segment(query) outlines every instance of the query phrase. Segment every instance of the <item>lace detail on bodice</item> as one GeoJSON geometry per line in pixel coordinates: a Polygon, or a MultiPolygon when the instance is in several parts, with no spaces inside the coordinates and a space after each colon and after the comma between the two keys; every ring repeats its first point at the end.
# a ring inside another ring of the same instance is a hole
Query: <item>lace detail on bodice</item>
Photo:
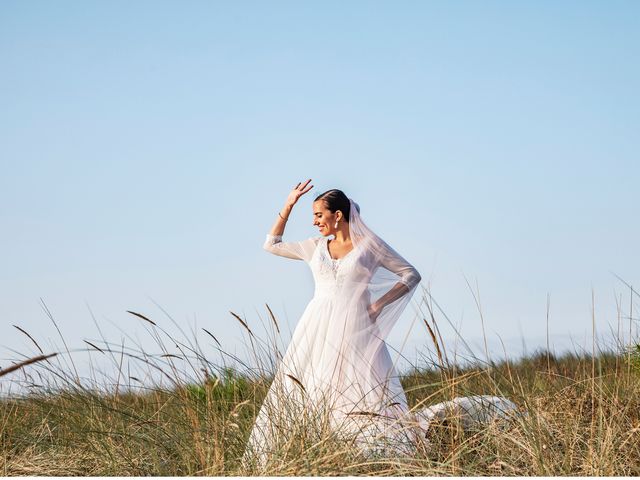
{"type": "Polygon", "coordinates": [[[329,239],[325,237],[318,242],[315,254],[311,260],[310,266],[313,273],[316,285],[315,296],[334,293],[341,288],[344,283],[345,279],[352,277],[357,264],[358,252],[354,249],[344,256],[338,259],[332,259],[329,253],[327,244],[329,239]]]}

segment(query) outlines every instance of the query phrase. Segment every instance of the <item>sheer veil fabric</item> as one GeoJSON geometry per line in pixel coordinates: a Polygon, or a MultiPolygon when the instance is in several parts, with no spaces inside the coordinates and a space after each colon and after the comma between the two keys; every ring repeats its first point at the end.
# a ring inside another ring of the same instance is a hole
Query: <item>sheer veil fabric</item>
{"type": "Polygon", "coordinates": [[[314,237],[298,242],[283,242],[281,236],[268,235],[263,248],[274,254],[307,262],[313,274],[315,286],[314,295],[297,324],[286,352],[277,368],[273,381],[258,414],[247,445],[244,460],[257,456],[259,463],[264,464],[270,452],[276,451],[278,441],[285,441],[295,422],[310,412],[321,413],[315,418],[322,418],[332,431],[349,439],[366,455],[376,452],[413,453],[420,433],[415,416],[409,415],[406,397],[385,342],[386,337],[405,309],[421,279],[417,270],[369,228],[360,217],[358,205],[350,198],[349,231],[353,249],[341,259],[333,259],[329,253],[327,237],[314,237]],[[389,291],[395,298],[386,305],[374,320],[369,313],[369,307],[389,291]]]}
{"type": "Polygon", "coordinates": [[[394,287],[399,282],[406,287],[405,291],[395,300],[385,306],[380,314],[374,322],[364,325],[362,331],[358,333],[367,339],[367,344],[364,354],[364,359],[369,365],[384,345],[384,341],[410,301],[421,279],[419,272],[369,228],[363,221],[359,213],[359,206],[350,198],[350,208],[349,230],[353,246],[363,258],[363,264],[369,267],[357,275],[353,275],[345,286],[349,295],[342,297],[346,302],[344,308],[349,311],[358,311],[358,307],[362,301],[367,304],[372,303],[394,287]]]}

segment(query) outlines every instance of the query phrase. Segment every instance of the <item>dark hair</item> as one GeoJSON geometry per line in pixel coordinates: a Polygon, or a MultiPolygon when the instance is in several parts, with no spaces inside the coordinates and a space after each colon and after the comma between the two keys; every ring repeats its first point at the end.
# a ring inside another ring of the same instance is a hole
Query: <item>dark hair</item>
{"type": "Polygon", "coordinates": [[[331,189],[317,196],[314,201],[322,200],[327,208],[334,214],[339,209],[343,214],[345,221],[349,222],[350,208],[350,203],[349,199],[344,192],[338,189],[331,189]]]}

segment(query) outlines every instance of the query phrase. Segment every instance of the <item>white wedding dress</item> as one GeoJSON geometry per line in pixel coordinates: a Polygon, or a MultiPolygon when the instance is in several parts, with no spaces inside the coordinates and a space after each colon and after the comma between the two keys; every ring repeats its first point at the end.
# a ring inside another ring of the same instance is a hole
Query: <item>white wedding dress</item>
{"type": "Polygon", "coordinates": [[[375,270],[381,267],[397,275],[397,280],[411,289],[422,279],[415,268],[391,248],[381,256],[370,255],[367,250],[355,247],[341,259],[332,259],[328,249],[328,237],[314,237],[298,242],[282,242],[282,236],[267,235],[264,249],[276,255],[308,262],[315,284],[314,294],[300,318],[253,426],[242,461],[252,460],[263,466],[279,440],[284,440],[309,412],[320,412],[330,430],[348,439],[366,455],[382,452],[393,455],[413,454],[418,442],[423,439],[431,419],[438,416],[443,404],[425,409],[417,415],[409,412],[406,396],[386,345],[366,309],[372,301],[371,292],[357,285],[366,285],[375,270]],[[372,354],[371,345],[377,345],[372,354]]]}
{"type": "MultiPolygon", "coordinates": [[[[307,262],[312,272],[315,283],[315,293],[298,322],[289,345],[257,417],[248,442],[246,455],[253,453],[260,463],[264,463],[278,436],[289,430],[292,421],[305,413],[294,409],[313,409],[330,414],[326,419],[333,431],[349,434],[365,453],[380,450],[379,442],[389,443],[402,450],[410,453],[415,444],[414,434],[402,422],[403,418],[409,420],[407,400],[384,341],[368,363],[363,362],[368,347],[373,341],[362,332],[376,332],[371,329],[372,322],[367,310],[371,298],[367,291],[362,291],[360,301],[349,303],[354,290],[346,285],[365,284],[378,266],[369,263],[373,257],[355,247],[341,259],[332,259],[327,246],[328,237],[313,237],[300,242],[282,242],[281,236],[268,235],[263,248],[277,255],[307,262]],[[349,311],[340,311],[341,305],[356,305],[349,311]]],[[[383,267],[398,275],[400,281],[412,288],[420,281],[419,272],[391,249],[383,267]]]]}

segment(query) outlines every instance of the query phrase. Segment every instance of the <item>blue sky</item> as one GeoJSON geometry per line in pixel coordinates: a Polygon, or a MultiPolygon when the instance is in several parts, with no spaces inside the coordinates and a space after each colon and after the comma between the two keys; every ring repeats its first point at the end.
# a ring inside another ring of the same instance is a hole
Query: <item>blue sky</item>
{"type": "MultiPolygon", "coordinates": [[[[43,298],[71,346],[83,348],[82,339],[99,339],[89,309],[115,344],[123,337],[118,327],[153,349],[139,323],[125,311],[135,310],[166,323],[156,302],[186,329],[204,327],[216,333],[229,352],[239,347],[241,329],[228,310],[240,313],[255,326],[265,317],[265,301],[293,328],[312,293],[312,279],[305,264],[268,255],[260,246],[291,186],[312,177],[315,187],[296,207],[284,237],[290,241],[318,234],[311,224],[311,197],[329,188],[341,188],[361,205],[363,219],[416,267],[440,304],[468,340],[481,338],[481,321],[465,279],[479,287],[487,335],[507,340],[514,355],[522,338],[534,347],[546,333],[546,295],[551,297],[550,332],[554,339],[590,336],[593,290],[597,329],[604,333],[617,322],[617,300],[629,316],[630,294],[612,272],[634,285],[640,284],[637,213],[640,50],[638,2],[193,2],[43,2],[3,1],[0,5],[0,211],[3,259],[0,273],[3,362],[37,350],[12,324],[22,326],[44,344],[61,345],[39,302],[43,298]]],[[[408,339],[423,350],[426,337],[418,324],[408,339]]],[[[410,321],[400,324],[389,342],[399,347],[410,321]]]]}

